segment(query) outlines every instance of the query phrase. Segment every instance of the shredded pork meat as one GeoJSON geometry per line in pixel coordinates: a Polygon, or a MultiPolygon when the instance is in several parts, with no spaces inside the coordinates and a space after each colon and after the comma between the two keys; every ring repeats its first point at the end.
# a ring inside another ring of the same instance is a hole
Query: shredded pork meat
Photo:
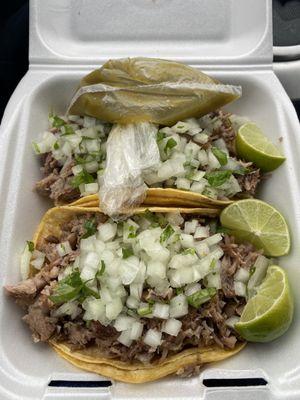
{"type": "Polygon", "coordinates": [[[50,152],[44,158],[44,164],[41,169],[45,177],[41,180],[37,182],[35,186],[35,190],[40,194],[44,196],[50,197],[57,204],[63,202],[69,202],[74,200],[80,197],[80,193],[78,189],[73,187],[71,182],[74,176],[72,170],[72,168],[75,164],[74,160],[71,157],[62,167],[54,158],[50,152]]]}
{"type": "MultiPolygon", "coordinates": [[[[236,271],[241,267],[249,269],[254,263],[260,252],[255,250],[251,244],[236,244],[233,238],[225,235],[222,246],[224,252],[221,268],[221,279],[222,287],[213,298],[198,309],[189,306],[189,313],[181,318],[182,328],[176,337],[164,333],[161,345],[155,350],[144,343],[141,339],[132,343],[129,348],[117,341],[119,334],[112,326],[104,326],[98,321],[83,322],[83,309],[72,320],[71,316],[56,316],[55,312],[58,307],[48,297],[52,292],[57,282],[58,275],[68,264],[74,260],[79,251],[79,242],[85,231],[84,222],[88,219],[95,217],[87,213],[73,218],[62,226],[61,237],[49,236],[38,249],[46,253],[46,261],[44,267],[34,276],[16,285],[5,286],[7,293],[26,309],[26,314],[23,319],[31,329],[34,341],[45,341],[52,340],[68,342],[75,350],[96,345],[104,356],[118,359],[129,362],[136,360],[146,363],[164,360],[168,356],[190,347],[203,347],[215,344],[223,348],[233,348],[240,339],[235,331],[226,325],[226,320],[234,315],[240,316],[245,303],[244,298],[235,295],[233,283],[233,277],[236,271]],[[72,253],[60,258],[55,248],[58,242],[62,242],[71,237],[73,234],[72,253]]],[[[144,300],[170,300],[176,293],[171,289],[163,297],[156,294],[152,288],[145,288],[143,295],[144,300]]],[[[160,329],[163,321],[156,318],[141,318],[146,329],[160,329]]],[[[96,223],[103,223],[107,218],[103,216],[96,216],[96,223]]],[[[179,371],[181,375],[189,375],[193,370],[179,371]]]]}

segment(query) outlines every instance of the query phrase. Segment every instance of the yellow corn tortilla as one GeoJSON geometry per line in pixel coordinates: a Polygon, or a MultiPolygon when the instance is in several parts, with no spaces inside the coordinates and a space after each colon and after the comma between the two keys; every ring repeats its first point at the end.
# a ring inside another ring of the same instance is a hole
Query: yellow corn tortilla
{"type": "MultiPolygon", "coordinates": [[[[145,199],[142,205],[157,206],[189,207],[201,207],[224,208],[230,204],[235,200],[220,200],[212,199],[206,196],[193,192],[170,188],[149,188],[145,199]]],[[[77,200],[70,204],[71,205],[89,207],[99,207],[99,198],[97,193],[93,195],[86,196],[77,200]]]]}
{"type": "MultiPolygon", "coordinates": [[[[52,340],[49,344],[59,355],[74,365],[82,369],[103,375],[112,379],[130,383],[140,383],[153,381],[168,375],[175,373],[181,369],[189,366],[202,365],[212,362],[220,361],[232,356],[241,350],[245,345],[245,343],[238,343],[233,350],[227,350],[214,346],[202,348],[192,348],[182,351],[177,354],[167,357],[164,361],[151,364],[145,365],[140,362],[128,363],[118,360],[106,357],[102,354],[97,346],[90,347],[82,350],[73,351],[70,345],[65,342],[57,343],[52,340]]],[[[102,213],[98,207],[86,207],[73,205],[56,207],[48,210],[42,219],[37,229],[33,240],[35,247],[41,244],[48,235],[60,236],[61,232],[61,226],[72,219],[75,214],[92,213],[102,213]]],[[[216,209],[202,208],[186,208],[164,207],[149,207],[149,211],[164,213],[177,211],[183,214],[196,214],[212,216],[217,216],[220,210],[216,209]]],[[[140,207],[134,210],[134,214],[142,213],[148,208],[144,207],[140,207]]],[[[30,274],[32,276],[38,271],[31,267],[30,274]]]]}
{"type": "Polygon", "coordinates": [[[150,382],[175,373],[189,366],[204,365],[209,363],[223,360],[241,351],[246,343],[240,343],[232,350],[226,350],[215,347],[208,347],[201,349],[191,349],[183,351],[174,356],[169,357],[162,363],[149,366],[146,366],[141,363],[127,364],[123,362],[114,360],[107,359],[95,356],[93,357],[87,357],[83,354],[77,352],[73,353],[66,345],[51,344],[55,351],[63,358],[75,366],[88,371],[95,373],[117,380],[128,383],[141,383],[150,382]]]}

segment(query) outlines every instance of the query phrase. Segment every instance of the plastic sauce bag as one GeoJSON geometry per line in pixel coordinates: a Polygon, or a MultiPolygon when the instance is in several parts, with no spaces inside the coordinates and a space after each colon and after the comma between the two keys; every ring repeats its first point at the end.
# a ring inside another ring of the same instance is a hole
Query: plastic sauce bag
{"type": "Polygon", "coordinates": [[[225,85],[198,70],[180,63],[166,60],[146,58],[123,59],[109,60],[100,68],[90,73],[81,80],[79,88],[75,94],[68,109],[68,113],[72,114],[92,116],[102,120],[123,125],[115,125],[110,133],[107,144],[107,163],[105,171],[100,183],[100,192],[101,206],[106,213],[112,216],[117,214],[124,208],[132,208],[143,202],[147,188],[142,178],[142,174],[148,169],[154,168],[160,161],[159,152],[156,142],[156,136],[157,128],[152,124],[172,125],[178,121],[193,117],[200,117],[240,97],[242,88],[238,86],[225,85]]]}
{"type": "Polygon", "coordinates": [[[102,210],[107,214],[111,216],[116,216],[123,208],[130,209],[143,202],[147,188],[142,178],[142,173],[150,169],[157,167],[160,161],[159,151],[156,140],[157,127],[153,124],[146,122],[142,122],[137,124],[114,125],[109,135],[107,143],[107,161],[105,170],[100,183],[100,197],[102,210]]]}
{"type": "Polygon", "coordinates": [[[68,110],[70,114],[88,115],[114,123],[128,123],[146,121],[170,126],[180,120],[192,117],[200,117],[240,97],[241,93],[241,86],[224,85],[198,70],[186,65],[166,60],[146,58],[123,59],[109,60],[100,68],[90,73],[81,80],[80,87],[74,96],[68,110]]]}

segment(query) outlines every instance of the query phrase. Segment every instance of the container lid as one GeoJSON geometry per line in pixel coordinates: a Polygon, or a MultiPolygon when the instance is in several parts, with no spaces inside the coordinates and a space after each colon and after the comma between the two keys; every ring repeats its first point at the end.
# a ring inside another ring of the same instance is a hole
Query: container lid
{"type": "Polygon", "coordinates": [[[110,58],[142,56],[166,58],[199,65],[230,65],[271,64],[272,58],[271,0],[117,0],[32,0],[30,14],[30,64],[97,65],[110,58]]]}

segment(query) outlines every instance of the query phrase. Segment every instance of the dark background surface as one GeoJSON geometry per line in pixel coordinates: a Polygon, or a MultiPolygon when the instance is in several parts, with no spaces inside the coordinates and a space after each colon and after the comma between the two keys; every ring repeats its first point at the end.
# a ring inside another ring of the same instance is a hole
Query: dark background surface
{"type": "MultiPolygon", "coordinates": [[[[1,5],[0,18],[0,85],[1,89],[0,102],[0,122],[4,110],[8,100],[20,80],[24,75],[28,68],[28,46],[29,24],[29,11],[28,0],[10,0],[1,5]]],[[[273,15],[274,45],[293,45],[300,44],[300,0],[273,0],[273,15]]],[[[300,98],[294,102],[300,118],[300,98]]]]}

